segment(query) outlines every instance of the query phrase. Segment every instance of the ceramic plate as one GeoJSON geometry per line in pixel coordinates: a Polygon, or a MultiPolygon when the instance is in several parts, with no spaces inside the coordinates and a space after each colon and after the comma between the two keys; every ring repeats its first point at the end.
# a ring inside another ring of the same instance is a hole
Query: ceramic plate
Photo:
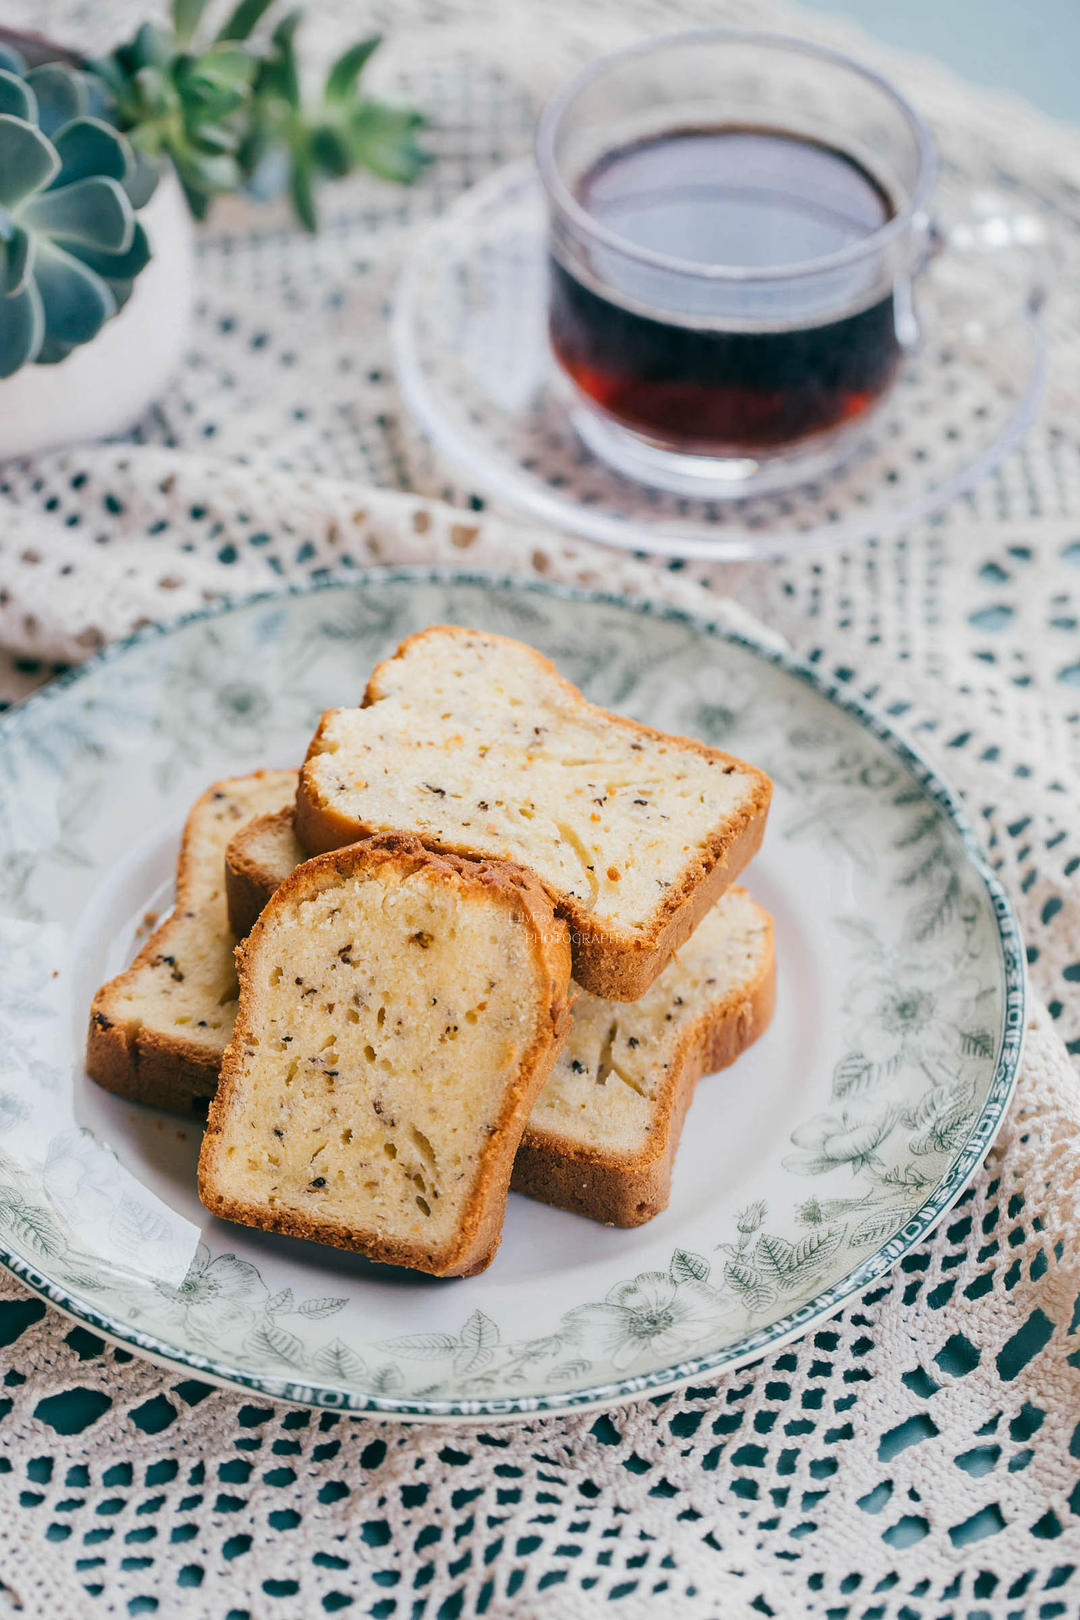
{"type": "Polygon", "coordinates": [[[1011,1095],[1023,1032],[1024,965],[1015,920],[948,788],[884,724],[805,667],[674,612],[536,586],[473,577],[378,573],[349,585],[244,604],[117,647],[0,720],[0,1240],[4,1261],[31,1288],[89,1326],[175,1368],[286,1400],[413,1417],[492,1417],[609,1404],[707,1376],[806,1330],[883,1273],[924,1236],[955,1199],[985,1154],[1011,1095]],[[596,702],[752,757],[777,783],[768,836],[747,882],[776,919],[780,998],[771,1030],[733,1069],[701,1081],[677,1162],[670,1209],[642,1229],[616,1231],[512,1195],[501,1250],[488,1272],[468,1281],[441,1281],[208,1218],[195,1196],[198,1126],[106,1095],[84,1076],[81,1043],[95,985],[128,963],[147,912],[167,909],[180,829],[189,803],[215,777],[299,760],[322,707],[357,700],[373,663],[418,627],[446,621],[496,629],[534,643],[596,702]]]}

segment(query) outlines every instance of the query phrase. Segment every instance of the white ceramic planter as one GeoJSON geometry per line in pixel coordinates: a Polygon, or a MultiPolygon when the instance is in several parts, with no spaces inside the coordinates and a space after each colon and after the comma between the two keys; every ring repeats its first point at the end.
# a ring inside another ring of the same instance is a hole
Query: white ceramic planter
{"type": "Polygon", "coordinates": [[[159,393],[179,363],[189,332],[193,300],[193,227],[178,183],[171,171],[163,176],[150,202],[138,213],[151,241],[152,259],[135,283],[129,302],[94,338],[56,365],[28,366],[0,383],[0,460],[32,454],[116,433],[130,427],[159,393]]]}

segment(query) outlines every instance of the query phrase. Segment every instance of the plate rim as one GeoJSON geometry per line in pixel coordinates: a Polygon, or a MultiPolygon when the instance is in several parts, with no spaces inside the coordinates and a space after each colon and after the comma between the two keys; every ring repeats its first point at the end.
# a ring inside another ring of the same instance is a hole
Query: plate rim
{"type": "Polygon", "coordinates": [[[307,1407],[414,1422],[499,1422],[607,1409],[633,1400],[667,1394],[694,1380],[721,1376],[797,1339],[835,1315],[854,1296],[866,1291],[933,1231],[968,1187],[1003,1124],[1017,1084],[1026,1032],[1027,964],[1019,922],[1004,886],[992,868],[959,796],[917,746],[841,682],[794,654],[702,613],[647,598],[493,571],[420,565],[393,565],[336,572],[328,577],[284,584],[279,588],[235,595],[145,627],[106,646],[0,716],[0,752],[27,722],[82,680],[138,648],[197,624],[284,600],[387,583],[454,585],[510,590],[609,607],[676,624],[744,650],[795,679],[866,728],[911,773],[955,831],[966,859],[990,899],[1003,983],[1003,1001],[999,1048],[986,1099],[952,1162],[910,1220],[856,1267],[794,1311],[743,1335],[725,1350],[703,1353],[663,1368],[555,1394],[434,1400],[362,1394],[322,1383],[255,1374],[149,1334],[100,1310],[50,1279],[36,1262],[0,1241],[0,1264],[35,1295],[110,1342],[135,1351],[165,1369],[197,1374],[218,1387],[307,1407]]]}
{"type": "MultiPolygon", "coordinates": [[[[511,160],[463,191],[445,211],[416,227],[413,245],[393,288],[389,326],[392,364],[401,395],[420,430],[435,448],[486,494],[507,501],[519,515],[560,528],[604,546],[641,555],[714,562],[781,560],[888,537],[937,515],[987,477],[1024,440],[1036,418],[1046,385],[1049,345],[1047,329],[1038,312],[1018,299],[1014,313],[1030,341],[1029,365],[1023,390],[997,436],[937,487],[889,510],[871,526],[853,517],[831,528],[820,525],[771,542],[768,529],[733,528],[715,539],[683,529],[676,518],[638,535],[635,520],[597,511],[579,501],[562,500],[558,493],[539,484],[530,492],[513,479],[491,476],[482,451],[464,429],[438,412],[426,382],[416,332],[420,266],[420,251],[480,210],[501,191],[530,180],[542,197],[542,188],[533,158],[511,160]]],[[[800,489],[827,484],[845,471],[841,462],[833,472],[772,493],[779,498],[797,498],[800,489]]],[[[708,497],[728,505],[721,496],[708,497]]]]}

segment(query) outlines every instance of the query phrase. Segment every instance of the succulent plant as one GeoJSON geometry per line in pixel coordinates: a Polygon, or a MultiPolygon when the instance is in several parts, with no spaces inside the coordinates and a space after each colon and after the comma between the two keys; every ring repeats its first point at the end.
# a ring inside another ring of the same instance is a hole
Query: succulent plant
{"type": "Polygon", "coordinates": [[[240,154],[253,189],[271,188],[281,172],[297,215],[309,231],[318,228],[313,189],[318,178],[339,178],[361,167],[388,181],[409,184],[416,179],[428,160],[415,137],[424,120],[417,111],[359,95],[358,85],[361,74],[382,40],[375,35],[350,46],[331,64],[319,97],[307,105],[302,96],[294,41],[300,14],[290,13],[276,26],[255,79],[250,134],[240,154]]]}
{"type": "Polygon", "coordinates": [[[151,256],[146,234],[135,213],[148,199],[158,178],[152,166],[139,159],[126,139],[108,122],[104,89],[93,76],[58,62],[30,69],[13,49],[0,46],[0,377],[8,377],[26,363],[54,363],[93,338],[129,297],[134,280],[151,256]]]}
{"type": "Polygon", "coordinates": [[[417,143],[418,113],[361,95],[358,81],[380,39],[373,36],[350,47],[332,64],[318,98],[307,104],[302,95],[294,41],[300,14],[288,13],[261,43],[253,37],[274,0],[240,0],[213,38],[197,39],[208,0],[172,0],[172,27],[148,23],[107,56],[92,60],[74,57],[30,67],[0,29],[0,379],[29,363],[52,364],[91,339],[122,306],[151,253],[138,213],[153,191],[161,161],[171,161],[195,217],[204,216],[214,196],[246,187],[257,195],[285,188],[303,225],[316,229],[315,182],[363,167],[385,179],[406,183],[416,178],[427,159],[417,143]]]}
{"type": "Polygon", "coordinates": [[[155,160],[164,155],[172,161],[195,217],[203,218],[214,195],[237,191],[245,178],[238,156],[247,132],[247,115],[257,63],[252,53],[220,37],[199,51],[189,46],[186,30],[181,34],[181,7],[176,6],[177,34],[160,24],[144,23],[129,42],[89,64],[112,95],[117,122],[143,154],[155,160]]]}
{"type": "Polygon", "coordinates": [[[422,118],[414,111],[364,97],[357,89],[361,73],[380,42],[375,36],[350,47],[332,64],[320,95],[309,107],[302,96],[294,41],[301,14],[289,12],[262,43],[252,37],[274,0],[240,0],[213,38],[199,37],[207,0],[172,0],[172,26],[144,23],[129,42],[86,64],[100,78],[113,99],[115,121],[140,152],[155,160],[166,155],[175,167],[194,215],[202,219],[214,197],[247,186],[259,194],[287,188],[302,224],[315,230],[314,184],[319,177],[338,178],[361,166],[388,180],[409,183],[428,161],[415,140],[422,118]]]}

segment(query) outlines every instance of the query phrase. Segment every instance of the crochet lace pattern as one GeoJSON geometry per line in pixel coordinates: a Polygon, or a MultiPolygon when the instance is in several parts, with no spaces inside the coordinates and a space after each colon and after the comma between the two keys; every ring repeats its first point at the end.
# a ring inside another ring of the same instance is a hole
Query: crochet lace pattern
{"type": "MultiPolygon", "coordinates": [[[[1024,450],[936,523],[894,541],[777,564],[654,566],[532,528],[491,510],[417,439],[393,394],[385,300],[413,226],[500,163],[525,152],[539,100],[580,61],[627,38],[684,24],[748,20],[736,0],[553,0],[533,9],[487,0],[385,0],[364,12],[389,38],[378,72],[429,111],[435,164],[409,193],[360,179],[327,195],[323,235],[303,237],[281,215],[223,206],[201,239],[200,311],[188,364],[130,439],[0,468],[0,692],[14,700],[50,672],[136,627],[226,596],[374,563],[451,562],[643,594],[761,625],[889,715],[959,788],[1022,917],[1036,1002],[1016,1104],[988,1162],[949,1219],[884,1282],[813,1335],[721,1380],[612,1411],[510,1425],[406,1426],[275,1407],[162,1371],[72,1325],[10,1281],[0,1282],[0,1592],[25,1615],[287,1617],[344,1611],[384,1620],[489,1616],[818,1615],[854,1620],[1073,1615],[1080,1605],[1080,1260],[1080,1090],[1072,1057],[1080,1050],[1080,749],[1080,481],[1075,392],[1080,346],[1080,137],[1003,98],[966,88],[931,64],[879,50],[837,26],[762,0],[752,20],[838,41],[896,75],[936,127],[949,183],[1018,190],[1050,216],[1066,267],[1051,313],[1054,365],[1046,407],[1024,450]]],[[[130,25],[127,6],[47,1],[10,18],[95,45],[130,25]]],[[[323,1],[309,19],[312,48],[330,53],[356,24],[343,0],[323,1]]]]}

